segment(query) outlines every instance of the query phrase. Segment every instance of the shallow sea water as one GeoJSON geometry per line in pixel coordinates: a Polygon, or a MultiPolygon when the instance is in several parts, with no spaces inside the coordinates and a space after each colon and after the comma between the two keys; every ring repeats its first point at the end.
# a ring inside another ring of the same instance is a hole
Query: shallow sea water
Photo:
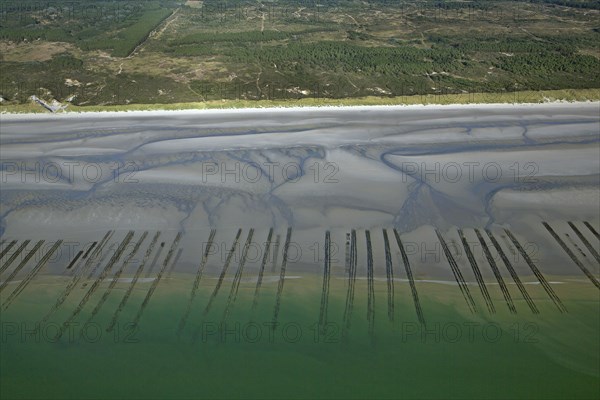
{"type": "Polygon", "coordinates": [[[497,313],[484,312],[485,303],[477,298],[478,313],[472,314],[456,286],[416,281],[426,325],[419,324],[407,282],[395,282],[393,320],[388,313],[386,282],[374,282],[373,327],[369,322],[367,280],[357,280],[351,314],[345,316],[348,280],[332,278],[324,319],[322,315],[322,277],[313,274],[285,281],[276,325],[273,319],[278,287],[276,282],[265,283],[253,311],[255,282],[241,282],[235,303],[225,315],[233,279],[224,280],[208,312],[204,311],[218,279],[213,275],[202,280],[183,331],[178,330],[190,297],[192,275],[174,274],[159,284],[137,326],[131,326],[152,282],[138,283],[112,332],[105,331],[129,283],[117,283],[94,320],[84,324],[110,282],[103,282],[60,339],[55,339],[58,331],[87,290],[77,287],[61,307],[36,331],[36,326],[64,288],[64,278],[40,279],[25,290],[22,299],[1,314],[2,334],[0,361],[2,372],[2,398],[44,398],[63,397],[98,398],[231,398],[284,397],[487,398],[594,398],[599,389],[600,319],[597,288],[580,281],[554,286],[568,311],[561,314],[538,285],[527,287],[540,312],[534,315],[523,301],[515,301],[516,314],[510,313],[499,291],[490,290],[497,313]]]}

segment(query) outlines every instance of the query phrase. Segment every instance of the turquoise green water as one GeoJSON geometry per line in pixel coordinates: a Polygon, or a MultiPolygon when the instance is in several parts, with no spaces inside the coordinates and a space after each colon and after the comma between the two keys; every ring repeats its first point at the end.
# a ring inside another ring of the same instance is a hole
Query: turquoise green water
{"type": "MultiPolygon", "coordinates": [[[[511,316],[497,287],[490,289],[498,313],[490,315],[479,300],[477,314],[471,314],[456,286],[418,282],[427,328],[418,324],[408,284],[395,283],[393,322],[388,318],[387,283],[375,281],[373,325],[371,334],[367,317],[367,285],[365,279],[356,282],[354,304],[347,334],[343,336],[347,280],[332,278],[324,329],[319,329],[322,281],[317,275],[285,280],[277,329],[272,329],[277,283],[264,283],[256,309],[252,310],[255,282],[242,282],[235,302],[228,315],[223,317],[232,283],[226,279],[206,316],[203,312],[217,280],[204,278],[184,329],[179,337],[176,332],[189,298],[192,280],[186,275],[175,275],[159,285],[135,330],[126,324],[134,319],[151,283],[138,283],[113,333],[105,330],[129,284],[118,283],[82,338],[79,327],[68,330],[59,341],[53,342],[57,327],[69,317],[86,290],[77,287],[44,328],[33,335],[34,325],[48,312],[66,283],[60,278],[37,279],[20,295],[19,300],[1,314],[2,338],[0,353],[0,398],[273,398],[339,397],[355,398],[597,398],[599,393],[600,313],[597,288],[583,282],[554,286],[569,312],[561,314],[538,285],[527,286],[541,313],[535,316],[515,294],[517,314],[511,316]],[[217,326],[224,322],[228,331],[219,335],[217,326]]],[[[84,323],[109,283],[103,283],[73,323],[84,323]]]]}

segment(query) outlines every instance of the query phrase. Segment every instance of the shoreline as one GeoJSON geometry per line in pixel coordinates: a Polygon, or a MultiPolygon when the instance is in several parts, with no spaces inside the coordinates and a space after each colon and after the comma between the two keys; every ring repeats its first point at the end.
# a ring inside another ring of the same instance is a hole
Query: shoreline
{"type": "Polygon", "coordinates": [[[311,106],[285,106],[263,107],[231,108],[198,108],[176,109],[150,109],[113,111],[115,110],[97,111],[70,111],[58,113],[35,112],[25,113],[0,111],[0,119],[5,120],[19,120],[52,118],[63,119],[92,117],[155,116],[198,115],[247,114],[298,112],[341,111],[418,111],[477,109],[503,108],[507,109],[544,107],[549,108],[558,107],[556,108],[590,106],[600,106],[600,100],[572,101],[557,100],[543,103],[476,103],[462,104],[458,103],[448,104],[403,104],[380,105],[333,105],[311,106]]]}
{"type": "Polygon", "coordinates": [[[158,104],[145,104],[70,106],[65,110],[51,113],[32,103],[0,105],[0,116],[24,115],[29,116],[36,115],[51,116],[68,115],[149,115],[149,113],[164,113],[169,116],[178,113],[209,113],[222,114],[234,112],[269,112],[305,110],[309,111],[344,109],[354,110],[393,109],[409,110],[422,109],[434,110],[438,109],[493,107],[501,107],[555,105],[563,106],[571,104],[600,104],[600,89],[592,88],[590,89],[570,89],[497,93],[471,93],[399,96],[386,98],[371,96],[367,97],[334,99],[326,98],[318,98],[259,100],[226,99],[197,102],[189,102],[158,104]]]}

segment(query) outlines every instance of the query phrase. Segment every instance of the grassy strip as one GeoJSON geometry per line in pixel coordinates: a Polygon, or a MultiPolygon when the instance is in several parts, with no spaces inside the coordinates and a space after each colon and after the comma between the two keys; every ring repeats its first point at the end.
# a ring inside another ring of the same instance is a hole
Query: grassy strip
{"type": "MultiPolygon", "coordinates": [[[[326,98],[285,99],[269,100],[221,100],[187,103],[157,104],[102,105],[86,106],[78,106],[70,105],[65,112],[137,111],[166,110],[182,110],[221,109],[288,107],[335,106],[403,105],[416,105],[420,104],[433,105],[472,104],[492,104],[499,103],[508,104],[541,103],[556,101],[600,101],[600,89],[565,89],[563,90],[527,91],[504,93],[476,93],[404,96],[392,97],[381,97],[373,96],[357,98],[334,99],[326,98]]],[[[0,105],[0,113],[48,113],[37,104],[18,104],[16,105],[0,105]]]]}
{"type": "Polygon", "coordinates": [[[115,46],[112,55],[116,57],[124,57],[128,56],[141,44],[148,38],[149,34],[161,24],[167,18],[171,15],[172,11],[167,9],[150,10],[144,14],[141,19],[131,26],[126,29],[122,32],[122,40],[115,42],[115,46]]]}
{"type": "Polygon", "coordinates": [[[86,42],[79,43],[79,45],[84,51],[101,49],[106,50],[110,50],[113,57],[127,57],[141,44],[148,38],[151,32],[157,28],[172,14],[172,10],[159,8],[145,11],[136,22],[129,26],[118,31],[116,35],[107,37],[101,34],[94,38],[86,42]]]}

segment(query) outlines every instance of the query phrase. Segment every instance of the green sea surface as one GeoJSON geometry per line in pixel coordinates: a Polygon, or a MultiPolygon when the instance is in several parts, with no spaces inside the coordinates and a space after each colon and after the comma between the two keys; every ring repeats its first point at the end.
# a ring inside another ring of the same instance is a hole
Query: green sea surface
{"type": "MultiPolygon", "coordinates": [[[[332,276],[325,296],[323,277],[315,274],[287,277],[280,291],[277,276],[266,276],[256,298],[256,279],[241,279],[237,292],[233,275],[223,280],[207,311],[207,306],[218,283],[217,276],[203,276],[194,301],[189,303],[194,275],[179,273],[163,277],[145,307],[137,325],[132,325],[153,282],[139,280],[111,332],[106,330],[130,284],[127,280],[116,284],[93,319],[82,328],[108,288],[109,280],[101,283],[59,339],[55,339],[59,328],[69,319],[91,285],[81,281],[43,325],[37,325],[51,309],[71,278],[46,276],[36,278],[0,316],[2,331],[0,353],[0,398],[279,398],[545,398],[596,399],[600,394],[600,293],[588,280],[548,277],[557,294],[568,311],[561,313],[540,285],[525,286],[540,312],[534,315],[513,284],[509,289],[518,312],[511,314],[498,286],[488,285],[496,313],[488,311],[476,284],[468,285],[478,308],[472,314],[456,284],[416,281],[425,324],[419,322],[408,282],[394,281],[393,296],[385,280],[374,280],[371,295],[367,279],[356,279],[353,299],[348,290],[349,279],[332,276]],[[181,322],[188,304],[191,310],[184,326],[181,322]],[[278,293],[280,308],[275,316],[278,293]]],[[[9,284],[1,296],[3,304],[16,284],[9,284]]]]}

